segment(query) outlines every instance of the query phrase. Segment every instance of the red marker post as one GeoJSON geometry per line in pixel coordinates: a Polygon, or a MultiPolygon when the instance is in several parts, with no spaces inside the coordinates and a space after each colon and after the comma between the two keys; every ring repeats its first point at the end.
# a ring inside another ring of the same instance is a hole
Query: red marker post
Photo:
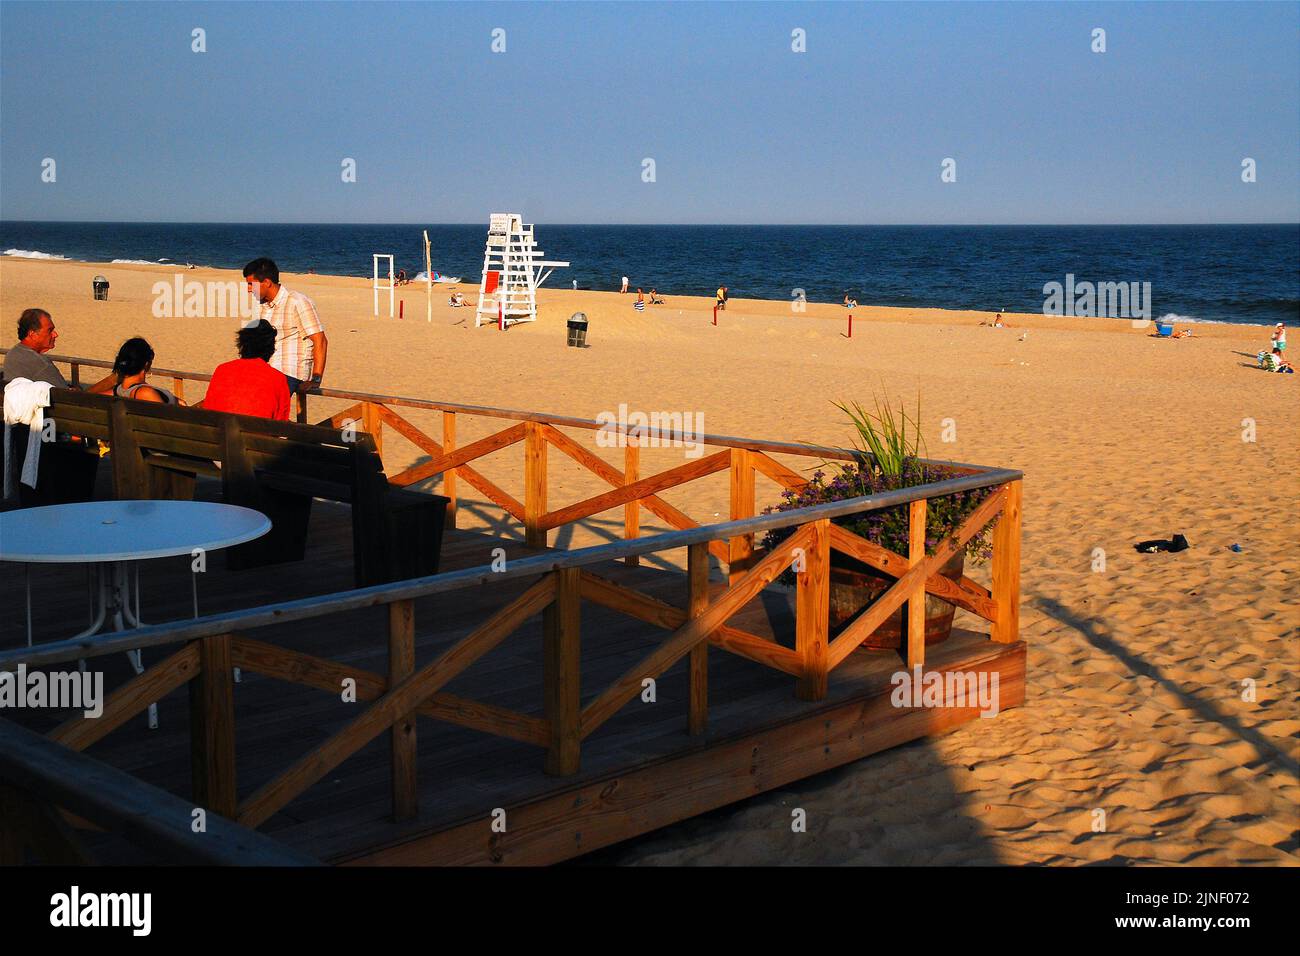
{"type": "Polygon", "coordinates": [[[848,316],[848,338],[852,339],[852,334],[853,314],[851,310],[848,316]]]}
{"type": "Polygon", "coordinates": [[[504,316],[503,303],[499,301],[498,307],[499,309],[499,331],[505,331],[504,320],[504,316]]]}
{"type": "Polygon", "coordinates": [[[717,308],[716,304],[713,308],[713,314],[712,325],[717,326],[717,308]]]}
{"type": "Polygon", "coordinates": [[[399,319],[404,318],[404,300],[399,300],[399,319]]]}

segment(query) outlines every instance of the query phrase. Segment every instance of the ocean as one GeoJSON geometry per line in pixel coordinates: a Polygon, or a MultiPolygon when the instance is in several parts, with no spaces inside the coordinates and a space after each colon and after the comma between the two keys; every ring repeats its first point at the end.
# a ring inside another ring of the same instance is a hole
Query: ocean
{"type": "MultiPolygon", "coordinates": [[[[633,286],[672,295],[710,295],[723,283],[734,298],[792,299],[801,290],[809,302],[841,302],[847,293],[862,304],[1042,313],[1049,283],[1149,283],[1151,317],[1173,314],[1183,321],[1264,323],[1300,321],[1300,225],[1004,226],[734,226],[573,225],[537,223],[537,239],[548,258],[572,262],[552,276],[548,285],[614,291],[625,274],[633,286]]],[[[258,255],[270,255],[284,271],[371,276],[371,253],[393,253],[397,268],[414,275],[423,270],[421,229],[430,231],[434,271],[476,282],[481,271],[487,224],[446,225],[89,223],[4,221],[0,223],[0,251],[8,255],[93,261],[135,261],[237,268],[258,255]]]]}

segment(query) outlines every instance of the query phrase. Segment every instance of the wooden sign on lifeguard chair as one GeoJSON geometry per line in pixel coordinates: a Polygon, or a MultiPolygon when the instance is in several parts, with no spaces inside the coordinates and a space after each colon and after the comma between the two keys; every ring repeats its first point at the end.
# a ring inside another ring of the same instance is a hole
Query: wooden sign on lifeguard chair
{"type": "Polygon", "coordinates": [[[475,322],[475,326],[498,323],[504,328],[516,323],[537,321],[536,291],[555,268],[568,267],[569,261],[545,261],[543,252],[537,248],[533,224],[523,224],[521,214],[491,214],[475,322]]]}

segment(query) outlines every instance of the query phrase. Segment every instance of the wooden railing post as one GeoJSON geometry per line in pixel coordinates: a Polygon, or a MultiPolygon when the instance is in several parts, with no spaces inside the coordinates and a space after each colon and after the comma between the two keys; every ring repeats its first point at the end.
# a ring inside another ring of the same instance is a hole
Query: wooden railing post
{"type": "Polygon", "coordinates": [[[184,401],[184,391],[185,379],[178,376],[173,376],[173,388],[172,390],[177,399],[184,401]]]}
{"type": "MultiPolygon", "coordinates": [[[[706,638],[691,649],[689,660],[688,734],[701,735],[707,728],[708,697],[708,656],[709,644],[706,638]]],[[[697,618],[703,614],[708,605],[709,591],[709,554],[708,541],[688,546],[688,591],[687,610],[690,618],[697,618]]]]}
{"type": "Polygon", "coordinates": [[[70,365],[70,370],[71,384],[73,388],[80,388],[80,365],[76,362],[72,362],[70,365]]]}
{"type": "Polygon", "coordinates": [[[554,572],[556,579],[556,599],[543,610],[545,715],[549,725],[550,741],[545,760],[546,774],[565,776],[574,774],[579,770],[581,737],[579,720],[581,711],[580,680],[581,568],[563,568],[554,572]]]}
{"type": "MultiPolygon", "coordinates": [[[[925,649],[925,626],[926,582],[919,578],[907,603],[906,663],[909,669],[924,665],[925,649]]],[[[927,512],[927,502],[925,498],[909,503],[909,539],[908,568],[915,567],[926,559],[925,547],[927,512]]]]}
{"type": "Polygon", "coordinates": [[[379,406],[375,403],[367,401],[362,403],[362,426],[364,431],[371,435],[375,445],[375,449],[382,462],[382,455],[383,447],[382,436],[383,422],[379,412],[379,406]]]}
{"type": "MultiPolygon", "coordinates": [[[[730,489],[731,520],[753,517],[755,508],[755,489],[754,470],[749,450],[739,448],[731,448],[730,489]]],[[[754,535],[750,533],[729,538],[729,581],[734,583],[752,564],[754,535]]]]}
{"type": "MultiPolygon", "coordinates": [[[[639,442],[635,436],[626,435],[624,481],[624,487],[639,480],[639,442]]],[[[625,505],[624,523],[625,527],[625,539],[630,540],[639,537],[640,505],[639,501],[631,501],[625,505]]],[[[630,566],[636,566],[640,563],[638,555],[629,555],[624,562],[630,566]]]]}
{"type": "MultiPolygon", "coordinates": [[[[453,468],[443,474],[443,493],[449,500],[446,519],[448,527],[452,529],[456,528],[457,498],[457,470],[453,468]]],[[[456,416],[454,412],[444,411],[442,415],[443,445],[443,454],[450,455],[456,448],[456,416]]]]}
{"type": "MultiPolygon", "coordinates": [[[[399,822],[413,818],[418,812],[417,751],[416,713],[410,712],[398,717],[390,731],[393,810],[394,821],[399,822]]],[[[394,687],[415,672],[414,605],[413,600],[401,600],[389,604],[389,616],[388,687],[394,687]]]]}
{"type": "Polygon", "coordinates": [[[541,520],[546,511],[547,493],[547,442],[539,424],[530,421],[525,423],[525,542],[527,546],[543,548],[547,546],[548,532],[541,527],[541,520]]]}
{"type": "Polygon", "coordinates": [[[796,586],[796,650],[802,662],[803,677],[797,683],[796,696],[804,700],[822,700],[827,693],[829,668],[828,646],[829,640],[829,595],[830,571],[829,519],[820,519],[810,523],[814,534],[804,553],[803,570],[797,573],[796,586]]]}
{"type": "Polygon", "coordinates": [[[1006,499],[993,536],[992,581],[992,595],[997,605],[997,619],[991,627],[991,640],[1008,644],[1018,640],[1020,589],[1020,561],[1022,482],[1017,480],[1006,484],[1006,499]]]}
{"type": "Polygon", "coordinates": [[[199,639],[199,671],[189,684],[193,797],[195,804],[232,820],[237,816],[233,684],[233,667],[231,657],[231,635],[225,634],[199,639]]]}

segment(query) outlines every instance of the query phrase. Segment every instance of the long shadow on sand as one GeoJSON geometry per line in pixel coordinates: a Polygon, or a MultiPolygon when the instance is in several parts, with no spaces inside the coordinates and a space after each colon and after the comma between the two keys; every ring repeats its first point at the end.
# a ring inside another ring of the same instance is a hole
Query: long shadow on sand
{"type": "Polygon", "coordinates": [[[1041,597],[1030,601],[1031,605],[1058,621],[1076,630],[1095,648],[1119,660],[1134,673],[1149,678],[1178,698],[1181,704],[1202,719],[1220,724],[1252,746],[1261,762],[1300,778],[1300,764],[1279,748],[1278,743],[1241,723],[1238,719],[1189,693],[1160,669],[1127,649],[1105,634],[1094,619],[1075,612],[1054,599],[1041,597]]]}

